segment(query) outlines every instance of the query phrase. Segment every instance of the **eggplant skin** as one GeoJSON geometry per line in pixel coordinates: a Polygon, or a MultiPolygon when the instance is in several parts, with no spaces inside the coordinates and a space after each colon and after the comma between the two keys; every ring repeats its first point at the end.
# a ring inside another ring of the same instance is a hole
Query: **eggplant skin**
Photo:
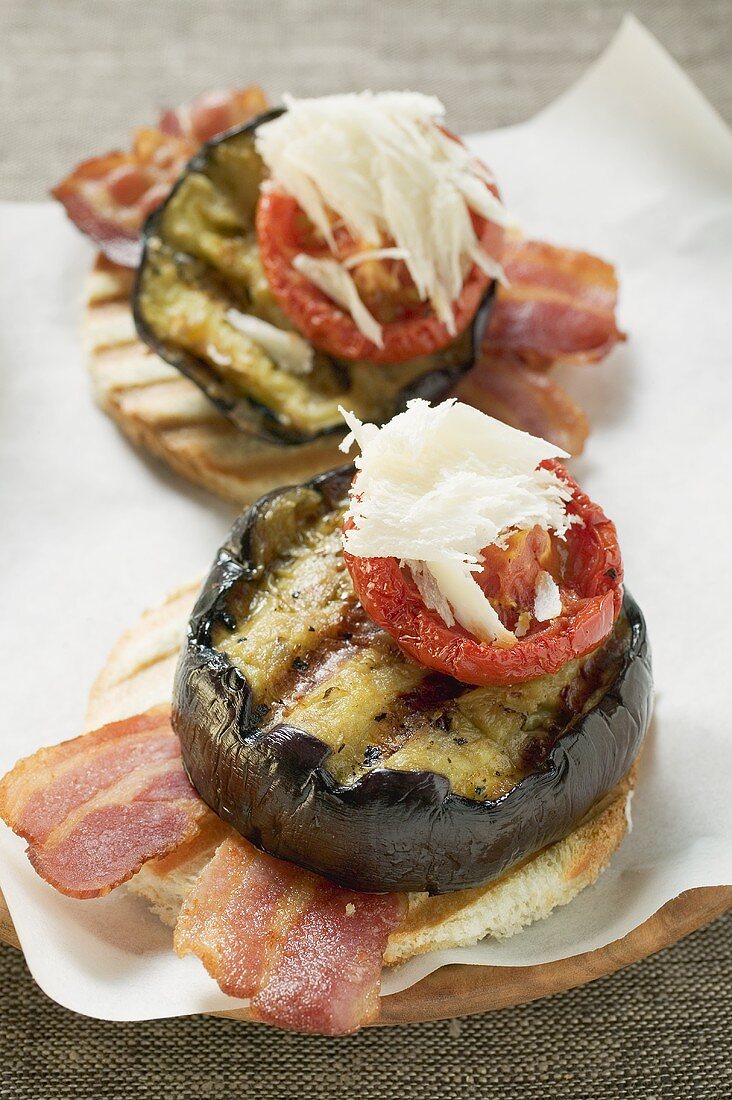
{"type": "Polygon", "coordinates": [[[379,766],[346,785],[335,780],[326,765],[333,750],[313,734],[286,723],[257,730],[251,687],[241,670],[211,644],[212,630],[219,624],[234,627],[226,602],[233,586],[258,582],[267,570],[267,527],[278,498],[322,499],[330,508],[343,499],[354,472],[349,466],[319,476],[302,486],[279,490],[261,499],[238,519],[216,559],[195,606],[175,676],[173,724],[180,738],[185,766],[200,796],[215,812],[258,847],[351,888],[367,891],[424,891],[439,894],[482,885],[549,844],[567,836],[594,805],[626,775],[639,751],[649,722],[652,699],[651,657],[645,621],[637,603],[626,593],[623,607],[631,630],[617,673],[600,699],[559,734],[538,770],[530,772],[497,799],[481,801],[455,793],[447,776],[426,770],[402,772],[379,766]]]}
{"type": "Polygon", "coordinates": [[[228,307],[251,313],[284,329],[293,328],[270,292],[258,261],[244,255],[255,249],[254,214],[262,164],[245,161],[250,176],[240,171],[241,194],[231,195],[237,151],[251,152],[257,127],[284,113],[278,108],[205,144],[186,167],[165,202],[150,215],[143,229],[143,252],[132,295],[132,311],[138,336],[151,350],[191,380],[240,431],[279,445],[302,445],[324,434],[345,432],[338,404],[353,410],[361,419],[384,423],[403,410],[410,399],[441,400],[475,364],[494,303],[496,283],[489,284],[470,326],[442,351],[399,364],[375,366],[371,363],[336,360],[318,351],[313,371],[306,378],[289,376],[272,364],[264,351],[253,344],[256,365],[242,375],[232,368],[232,348],[215,350],[222,333],[244,356],[252,353],[252,344],[220,320],[228,307]],[[209,207],[201,200],[201,186],[211,188],[209,207]],[[181,318],[191,319],[189,328],[181,318]]]}

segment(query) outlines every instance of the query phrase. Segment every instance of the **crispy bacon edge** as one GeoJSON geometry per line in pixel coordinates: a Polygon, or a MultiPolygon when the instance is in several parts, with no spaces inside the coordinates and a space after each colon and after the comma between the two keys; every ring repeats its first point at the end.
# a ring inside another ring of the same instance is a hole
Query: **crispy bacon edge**
{"type": "Polygon", "coordinates": [[[170,707],[159,707],[137,716],[116,722],[23,759],[0,781],[0,817],[27,841],[29,860],[38,874],[63,894],[79,899],[103,896],[130,878],[148,861],[157,860],[164,875],[165,860],[205,838],[207,826],[219,825],[223,840],[185,899],[175,932],[175,947],[180,955],[196,954],[225,994],[247,1000],[251,1016],[278,1027],[309,1033],[335,1035],[350,1033],[378,1018],[381,969],[389,935],[402,921],[407,905],[405,895],[367,894],[348,890],[258,850],[219,821],[199,798],[184,772],[178,739],[170,724],[170,707]]]}
{"type": "Polygon", "coordinates": [[[267,99],[260,88],[252,86],[227,92],[208,92],[180,108],[162,111],[158,129],[146,128],[135,131],[132,150],[128,152],[117,151],[82,162],[51,193],[63,206],[70,220],[97,245],[107,258],[124,267],[137,267],[141,253],[140,231],[147,216],[164,201],[180,172],[202,143],[233,127],[244,123],[267,109],[267,99]]]}
{"type": "Polygon", "coordinates": [[[516,238],[507,241],[502,262],[509,283],[500,287],[483,346],[491,356],[507,356],[535,368],[545,368],[557,361],[572,363],[587,363],[599,361],[620,341],[626,338],[616,325],[618,282],[613,266],[589,253],[559,247],[540,241],[516,238]]]}
{"type": "Polygon", "coordinates": [[[208,90],[193,100],[177,108],[164,110],[160,115],[159,128],[163,133],[186,138],[199,145],[265,112],[269,105],[266,95],[260,87],[253,85],[242,89],[220,90],[208,90]]]}
{"type": "Polygon", "coordinates": [[[175,947],[180,956],[195,952],[226,994],[248,1000],[250,1014],[259,1021],[306,1033],[333,1035],[349,1034],[378,1018],[380,976],[389,935],[402,921],[406,908],[405,895],[364,893],[346,889],[260,851],[236,834],[225,840],[202,872],[185,900],[175,929],[175,947]]]}
{"type": "Polygon", "coordinates": [[[546,370],[558,361],[577,364],[595,362],[605,357],[619,341],[626,339],[616,324],[618,285],[614,267],[594,255],[531,240],[512,238],[507,241],[503,264],[510,284],[500,287],[480,356],[474,368],[458,383],[453,396],[512,426],[551,441],[573,455],[581,454],[590,428],[585,413],[561,386],[549,378],[546,370]]]}
{"type": "Polygon", "coordinates": [[[475,366],[460,382],[453,393],[458,399],[511,426],[548,440],[574,456],[582,452],[589,430],[587,418],[583,410],[546,372],[532,369],[516,358],[496,356],[484,350],[475,366]]]}
{"type": "Polygon", "coordinates": [[[63,894],[77,898],[99,897],[133,876],[150,858],[161,857],[194,837],[208,811],[185,775],[178,740],[171,727],[169,708],[164,707],[109,725],[51,748],[43,749],[18,763],[0,782],[0,818],[28,842],[27,856],[38,874],[63,894]]]}

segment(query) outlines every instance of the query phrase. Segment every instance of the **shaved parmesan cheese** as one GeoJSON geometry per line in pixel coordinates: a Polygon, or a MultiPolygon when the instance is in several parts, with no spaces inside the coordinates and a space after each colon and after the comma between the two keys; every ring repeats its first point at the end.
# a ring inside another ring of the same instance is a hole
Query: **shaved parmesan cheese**
{"type": "Polygon", "coordinates": [[[538,623],[548,622],[562,613],[562,605],[560,591],[553,577],[546,571],[542,571],[537,578],[534,611],[534,616],[538,623]]]}
{"type": "Polygon", "coordinates": [[[424,603],[427,607],[436,611],[448,626],[454,625],[455,620],[449,601],[439,586],[435,577],[430,570],[428,563],[414,560],[408,560],[399,563],[408,568],[424,603]]]}
{"type": "Polygon", "coordinates": [[[217,365],[223,367],[228,367],[232,365],[231,357],[221,352],[211,343],[209,343],[206,348],[206,355],[217,365]]]}
{"type": "MultiPolygon", "coordinates": [[[[340,409],[351,432],[340,447],[347,452],[356,441],[362,453],[354,460],[359,471],[348,511],[356,525],[344,535],[344,548],[355,556],[395,557],[408,564],[424,601],[450,625],[456,620],[479,639],[504,645],[513,644],[517,637],[506,629],[472,574],[481,568],[481,551],[492,544],[504,548],[512,532],[538,526],[563,538],[575,518],[565,511],[572,492],[554,472],[537,468],[544,459],[567,456],[564,451],[543,440],[514,429],[453,399],[431,408],[423,399],[409,402],[407,409],[381,428],[360,422],[352,413],[340,409]]],[[[542,614],[557,607],[545,580],[536,606],[542,614]]]]}
{"type": "Polygon", "coordinates": [[[634,793],[634,790],[630,789],[627,794],[624,808],[624,812],[628,833],[632,832],[633,825],[631,805],[634,793]]]}
{"type": "Polygon", "coordinates": [[[531,616],[527,611],[523,611],[519,614],[517,623],[514,629],[514,634],[517,639],[523,637],[527,634],[531,624],[531,616]]]}
{"type": "Polygon", "coordinates": [[[255,343],[282,369],[294,375],[306,375],[312,370],[314,353],[310,344],[296,333],[285,331],[257,317],[242,313],[232,308],[227,311],[225,316],[228,323],[255,343]]]}
{"type": "Polygon", "coordinates": [[[472,573],[469,565],[455,561],[436,560],[425,563],[435,581],[449,603],[458,622],[473,635],[481,640],[511,646],[516,640],[515,635],[504,627],[496,611],[481,589],[472,573]]]}
{"type": "MultiPolygon", "coordinates": [[[[501,226],[512,224],[504,207],[489,189],[490,175],[466,148],[443,132],[437,120],[444,118],[444,106],[435,98],[411,92],[374,94],[369,92],[300,100],[285,96],[286,113],[257,128],[256,147],[272,175],[267,186],[277,186],[294,197],[335,254],[333,216],[375,255],[404,259],[422,301],[427,300],[451,334],[456,333],[453,306],[473,262],[493,277],[502,277],[500,265],[484,251],[472,225],[471,211],[501,226]]],[[[363,315],[351,314],[362,332],[363,315]]]]}
{"type": "Polygon", "coordinates": [[[340,263],[333,259],[312,257],[306,254],[297,254],[293,261],[294,268],[311,280],[320,290],[350,313],[360,331],[379,347],[383,346],[382,328],[360,299],[356,285],[350,275],[340,263]]]}
{"type": "Polygon", "coordinates": [[[391,259],[394,260],[405,260],[408,256],[407,250],[397,247],[387,247],[383,248],[368,250],[349,255],[343,262],[342,266],[347,269],[350,269],[368,261],[391,259]]]}

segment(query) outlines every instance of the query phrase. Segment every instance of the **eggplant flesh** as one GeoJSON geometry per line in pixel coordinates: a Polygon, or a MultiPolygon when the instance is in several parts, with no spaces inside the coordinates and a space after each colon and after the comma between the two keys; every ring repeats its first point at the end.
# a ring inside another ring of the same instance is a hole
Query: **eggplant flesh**
{"type": "Polygon", "coordinates": [[[255,210],[265,169],[253,143],[257,126],[280,113],[276,110],[207,144],[190,163],[165,203],[147,221],[143,235],[143,254],[133,293],[133,311],[139,336],[159,355],[194,381],[212,402],[242,430],[279,443],[301,444],[325,433],[344,430],[338,406],[345,405],[363,419],[382,424],[402,409],[410,398],[439,399],[474,364],[492,305],[493,287],[486,294],[471,325],[444,350],[402,363],[384,366],[364,361],[337,360],[316,350],[312,370],[298,375],[281,367],[257,344],[226,320],[229,309],[247,313],[289,332],[294,328],[272,294],[261,266],[254,224],[255,210]]]}
{"type": "Polygon", "coordinates": [[[219,554],[198,598],[176,674],[173,718],[188,772],[201,797],[240,833],[265,850],[357,890],[443,893],[483,884],[567,833],[626,775],[641,746],[650,713],[652,683],[649,648],[641,610],[628,595],[613,634],[601,647],[554,674],[508,688],[476,688],[430,671],[402,654],[392,639],[367,618],[354,593],[339,545],[342,520],[353,470],[348,467],[266,496],[240,517],[219,554]]]}

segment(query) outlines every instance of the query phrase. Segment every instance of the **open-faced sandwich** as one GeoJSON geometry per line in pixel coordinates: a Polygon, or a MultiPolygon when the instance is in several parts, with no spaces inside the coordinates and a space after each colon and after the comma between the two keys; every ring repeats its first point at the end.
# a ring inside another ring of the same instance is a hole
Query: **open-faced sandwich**
{"type": "Polygon", "coordinates": [[[651,701],[650,656],[642,612],[625,590],[615,526],[560,465],[565,452],[451,400],[437,406],[416,399],[382,428],[345,413],[357,462],[264,497],[238,519],[200,591],[178,663],[171,702],[22,760],[0,783],[0,815],[24,839],[35,870],[62,893],[79,898],[98,897],[125,882],[174,927],[177,952],[197,955],[225,993],[247,1000],[252,1018],[303,1031],[344,1034],[378,1018],[380,971],[422,952],[516,934],[594,881],[621,840],[651,701]]]}
{"type": "Polygon", "coordinates": [[[454,392],[460,400],[574,453],[581,451],[588,428],[584,414],[546,373],[555,361],[597,362],[622,338],[615,321],[617,284],[612,267],[592,256],[521,238],[509,220],[492,173],[443,125],[443,108],[437,99],[416,93],[352,94],[286,102],[268,113],[260,91],[210,95],[162,118],[160,130],[138,131],[133,151],[97,158],[81,166],[53,192],[104,253],[92,276],[85,329],[91,367],[100,401],[129,435],[190,477],[238,500],[334,466],[343,430],[339,404],[372,423],[383,424],[416,396],[434,401],[454,392]]]}

